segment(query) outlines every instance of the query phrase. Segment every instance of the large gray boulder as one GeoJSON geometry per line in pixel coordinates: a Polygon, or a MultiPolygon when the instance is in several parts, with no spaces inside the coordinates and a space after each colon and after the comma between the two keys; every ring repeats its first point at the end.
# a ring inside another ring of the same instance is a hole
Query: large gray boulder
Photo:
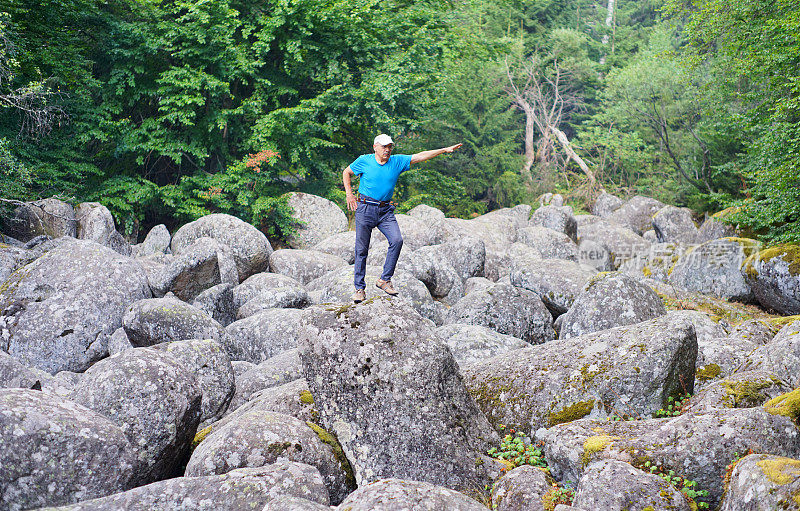
{"type": "Polygon", "coordinates": [[[16,357],[25,364],[54,374],[62,370],[83,371],[96,361],[107,355],[107,344],[114,331],[121,326],[123,314],[128,304],[151,296],[145,273],[141,266],[133,260],[92,242],[64,238],[64,242],[12,275],[0,291],[0,349],[16,357]]]}
{"type": "Polygon", "coordinates": [[[735,229],[731,226],[720,221],[713,216],[709,216],[702,224],[699,228],[694,243],[701,244],[716,239],[727,237],[734,237],[737,235],[735,229]]]}
{"type": "Polygon", "coordinates": [[[287,203],[293,211],[292,217],[299,223],[296,227],[296,233],[288,237],[288,244],[290,248],[301,249],[310,248],[324,239],[332,235],[343,232],[348,230],[347,217],[340,207],[328,199],[310,194],[298,192],[292,192],[288,194],[287,203]]]}
{"type": "Polygon", "coordinates": [[[750,454],[737,462],[731,473],[725,496],[720,507],[720,511],[767,511],[785,509],[800,509],[800,459],[764,454],[750,454]]]}
{"type": "Polygon", "coordinates": [[[155,275],[153,291],[157,296],[162,296],[168,292],[172,292],[182,300],[189,302],[208,289],[221,284],[237,285],[239,281],[239,275],[233,255],[227,246],[210,237],[202,237],[197,239],[188,246],[182,248],[180,254],[170,259],[155,275]]]}
{"type": "Polygon", "coordinates": [[[492,486],[491,499],[492,509],[498,511],[546,511],[541,497],[553,488],[548,481],[546,473],[543,469],[527,465],[523,465],[513,469],[498,479],[492,486]]]}
{"type": "Polygon", "coordinates": [[[593,463],[587,467],[579,483],[572,503],[574,507],[590,510],[601,509],[607,511],[646,510],[650,511],[692,511],[690,505],[681,492],[660,476],[645,472],[625,462],[616,460],[601,460],[593,463]]]}
{"type": "Polygon", "coordinates": [[[215,341],[221,341],[225,331],[221,324],[200,310],[172,296],[140,300],[133,303],[129,306],[123,318],[122,325],[127,336],[132,345],[138,347],[144,347],[167,342],[194,339],[211,339],[215,341]]]}
{"type": "MultiPolygon", "coordinates": [[[[422,220],[409,215],[397,213],[395,215],[404,241],[403,248],[405,250],[413,251],[425,246],[435,244],[439,242],[438,230],[435,225],[431,225],[422,220]]],[[[386,241],[385,236],[376,227],[372,233],[372,237],[377,242],[386,241]]]]}
{"type": "Polygon", "coordinates": [[[766,402],[791,391],[792,387],[768,371],[758,370],[738,372],[706,386],[692,396],[685,410],[692,413],[705,413],[716,409],[737,408],[751,408],[763,405],[766,402]]]}
{"type": "Polygon", "coordinates": [[[407,214],[410,216],[420,220],[428,225],[433,226],[445,219],[445,214],[440,210],[434,207],[424,204],[420,204],[409,210],[407,214]]]}
{"type": "Polygon", "coordinates": [[[608,218],[612,221],[624,226],[632,230],[636,233],[640,235],[651,227],[653,215],[666,205],[657,200],[652,198],[640,196],[634,196],[611,213],[608,218]]]}
{"type": "Polygon", "coordinates": [[[692,391],[697,345],[693,326],[687,320],[673,320],[667,315],[646,322],[597,332],[570,339],[554,341],[510,352],[461,368],[465,383],[488,419],[498,428],[500,424],[526,431],[587,417],[602,417],[630,415],[648,416],[665,406],[669,397],[676,397],[684,392],[683,381],[688,392],[692,391]]]}
{"type": "Polygon", "coordinates": [[[159,224],[150,229],[142,243],[132,246],[132,255],[135,257],[141,257],[166,253],[169,248],[171,240],[171,235],[165,224],[159,224]]]}
{"type": "Polygon", "coordinates": [[[220,323],[224,328],[236,320],[237,308],[234,301],[233,285],[229,283],[224,283],[212,287],[204,291],[195,297],[191,304],[193,306],[220,323]]]}
{"type": "Polygon", "coordinates": [[[75,210],[75,214],[77,222],[77,228],[75,236],[79,239],[88,240],[110,248],[123,255],[130,256],[132,251],[130,245],[116,229],[114,220],[112,215],[108,208],[97,202],[86,202],[78,205],[75,210]]]}
{"type": "Polygon", "coordinates": [[[54,238],[66,236],[75,237],[77,225],[74,208],[69,204],[54,198],[49,198],[23,204],[14,210],[14,216],[6,221],[9,235],[21,241],[25,242],[42,235],[54,238]]]}
{"type": "Polygon", "coordinates": [[[0,282],[4,282],[17,270],[30,263],[39,256],[32,251],[19,247],[10,246],[0,243],[0,282]]]}
{"type": "Polygon", "coordinates": [[[273,464],[254,468],[242,468],[218,475],[194,477],[180,477],[154,483],[109,496],[59,508],[58,511],[151,511],[155,510],[166,511],[244,511],[261,510],[264,505],[283,495],[300,497],[323,505],[329,504],[328,494],[317,469],[305,464],[280,460],[273,464]]]}
{"type": "Polygon", "coordinates": [[[615,327],[643,322],[666,314],[667,312],[662,301],[650,287],[622,273],[610,272],[599,274],[591,279],[566,313],[558,317],[560,339],[575,337],[588,333],[615,327]]]}
{"type": "Polygon", "coordinates": [[[603,245],[591,239],[583,239],[577,246],[578,262],[583,265],[591,267],[598,271],[613,271],[614,267],[613,258],[611,252],[603,245]]]}
{"type": "Polygon", "coordinates": [[[725,469],[737,453],[744,453],[750,450],[795,458],[800,454],[800,431],[789,417],[769,413],[763,408],[717,410],[702,415],[686,414],[674,418],[631,421],[601,421],[585,419],[539,431],[535,438],[544,442],[544,450],[552,475],[558,480],[579,480],[588,465],[594,461],[612,459],[633,463],[644,460],[658,463],[664,470],[674,470],[676,475],[696,482],[698,488],[707,490],[710,494],[707,500],[712,510],[718,505],[723,494],[725,469]]]}
{"type": "Polygon", "coordinates": [[[590,240],[602,246],[611,256],[614,268],[618,268],[626,261],[637,256],[641,257],[649,252],[651,243],[629,228],[611,221],[597,217],[593,221],[579,223],[578,230],[578,244],[590,240]]]}
{"type": "Polygon", "coordinates": [[[512,217],[504,214],[488,214],[469,220],[454,218],[447,218],[441,223],[442,241],[444,242],[467,237],[477,238],[484,242],[486,249],[504,249],[516,240],[516,228],[512,217]]]}
{"type": "MultiPolygon", "coordinates": [[[[343,259],[350,265],[354,264],[355,254],[355,243],[356,235],[355,231],[345,231],[327,237],[311,247],[312,250],[329,254],[334,255],[343,259]]],[[[370,247],[374,244],[376,237],[372,236],[370,242],[370,247]]]]}
{"type": "Polygon", "coordinates": [[[484,326],[495,330],[500,333],[512,336],[533,344],[538,344],[552,340],[555,336],[551,315],[540,298],[534,292],[507,284],[498,283],[487,289],[470,293],[462,298],[450,308],[445,317],[445,323],[459,323],[484,326]]]}
{"type": "Polygon", "coordinates": [[[360,486],[385,477],[402,477],[455,488],[481,487],[488,481],[483,466],[477,466],[474,460],[499,440],[463,385],[456,363],[448,348],[414,310],[407,306],[385,298],[377,298],[358,305],[312,307],[306,311],[299,350],[305,376],[324,425],[338,438],[354,470],[356,483],[360,486]]]}
{"type": "Polygon", "coordinates": [[[598,196],[592,208],[592,214],[600,217],[607,218],[617,209],[623,205],[624,201],[618,197],[604,191],[600,196],[598,196]]]}
{"type": "Polygon", "coordinates": [[[557,315],[564,313],[570,308],[587,283],[597,273],[592,268],[580,265],[575,262],[557,259],[550,259],[518,258],[513,261],[510,274],[511,282],[514,286],[526,289],[538,295],[551,312],[557,315]]]}
{"type": "Polygon", "coordinates": [[[437,246],[438,253],[446,258],[450,264],[463,279],[474,277],[480,277],[484,275],[485,269],[486,252],[484,242],[477,238],[473,237],[464,237],[445,242],[437,246]]]}
{"type": "Polygon", "coordinates": [[[253,408],[218,428],[212,427],[211,431],[194,450],[186,467],[186,476],[200,476],[226,473],[239,468],[264,466],[282,459],[303,463],[316,467],[321,474],[332,503],[337,504],[355,488],[352,479],[348,480],[348,469],[347,460],[337,452],[335,440],[321,428],[307,424],[293,417],[274,412],[253,408]]]}
{"type": "Polygon", "coordinates": [[[776,311],[784,315],[793,315],[800,314],[800,244],[785,244],[762,250],[748,257],[743,267],[743,273],[757,300],[765,307],[776,311]]]}
{"type": "Polygon", "coordinates": [[[738,370],[763,370],[771,372],[794,387],[800,387],[800,320],[788,324],[781,329],[772,341],[765,345],[757,348],[747,358],[738,370]]]}
{"type": "Polygon", "coordinates": [[[690,291],[713,295],[721,298],[747,302],[753,300],[753,292],[739,268],[744,260],[754,249],[757,243],[753,240],[738,238],[723,238],[705,243],[683,254],[669,272],[668,282],[690,291]]]}
{"type": "Polygon", "coordinates": [[[37,391],[18,389],[0,389],[0,493],[0,508],[11,511],[66,504],[94,498],[126,490],[132,486],[134,451],[120,428],[101,415],[73,402],[37,391]]]}
{"type": "Polygon", "coordinates": [[[230,248],[238,271],[239,280],[242,281],[254,274],[265,270],[268,264],[268,257],[272,252],[272,248],[265,235],[253,226],[237,218],[230,215],[218,213],[204,216],[179,228],[174,234],[170,246],[173,254],[179,255],[199,238],[204,237],[211,237],[230,248]]]}
{"type": "Polygon", "coordinates": [[[41,389],[43,382],[50,379],[50,374],[26,366],[13,357],[4,352],[0,351],[0,388],[12,388],[41,389]]]}
{"type": "Polygon", "coordinates": [[[694,243],[698,236],[698,229],[693,219],[692,211],[688,208],[680,208],[673,206],[665,206],[656,213],[652,218],[652,224],[657,240],[662,243],[668,242],[672,242],[688,244],[694,243]]]}
{"type": "Polygon", "coordinates": [[[344,511],[436,511],[440,510],[457,511],[485,511],[486,507],[463,494],[440,486],[413,480],[405,480],[394,478],[386,478],[364,485],[359,485],[358,489],[347,497],[338,508],[344,511]]]}
{"type": "Polygon", "coordinates": [[[280,386],[302,378],[302,368],[296,348],[281,352],[237,376],[235,383],[235,393],[229,407],[229,411],[234,411],[247,402],[257,393],[262,390],[280,386]]]}
{"type": "Polygon", "coordinates": [[[464,295],[463,279],[459,273],[451,264],[441,249],[441,245],[422,247],[412,253],[411,257],[400,261],[398,267],[412,275],[424,283],[434,298],[441,299],[444,303],[453,304],[464,295]]]}
{"type": "Polygon", "coordinates": [[[135,478],[138,484],[144,484],[179,475],[179,471],[189,452],[190,445],[200,419],[202,392],[197,379],[186,367],[169,354],[148,348],[133,348],[97,363],[86,371],[69,396],[72,401],[85,406],[106,417],[119,426],[136,450],[135,478]]]}
{"type": "Polygon", "coordinates": [[[457,363],[461,366],[469,365],[515,349],[528,347],[530,343],[509,335],[505,335],[485,326],[458,323],[444,325],[436,329],[436,334],[447,344],[457,363]]]}
{"type": "Polygon", "coordinates": [[[251,396],[250,400],[245,403],[229,415],[212,425],[212,429],[229,420],[235,420],[237,416],[254,408],[275,412],[294,417],[304,422],[319,423],[319,414],[315,406],[314,399],[310,392],[307,382],[302,377],[284,384],[260,390],[251,396]]]}
{"type": "Polygon", "coordinates": [[[313,280],[329,272],[348,265],[346,261],[340,257],[312,250],[298,249],[281,249],[273,252],[270,256],[270,271],[291,277],[304,285],[313,280]]]}
{"type": "Polygon", "coordinates": [[[264,309],[253,315],[235,322],[226,328],[227,334],[222,342],[231,360],[244,360],[258,364],[280,353],[297,347],[302,310],[297,309],[264,309]]]}
{"type": "Polygon", "coordinates": [[[263,309],[274,308],[302,308],[310,305],[310,298],[304,286],[294,278],[276,273],[260,273],[250,277],[233,289],[234,301],[238,320],[250,316],[263,309]]]}
{"type": "Polygon", "coordinates": [[[540,225],[536,225],[522,228],[517,231],[517,241],[524,244],[536,248],[543,259],[564,259],[574,261],[578,261],[578,248],[576,244],[570,237],[563,233],[540,225]]]}
{"type": "Polygon", "coordinates": [[[560,207],[552,205],[547,205],[539,208],[532,213],[528,225],[545,227],[567,235],[573,242],[577,242],[577,222],[570,207],[560,207]]]}
{"type": "Polygon", "coordinates": [[[664,282],[667,282],[671,271],[676,262],[689,250],[693,250],[693,248],[683,245],[674,243],[653,243],[650,247],[649,251],[636,253],[633,258],[626,260],[619,266],[619,270],[634,276],[641,278],[642,276],[664,282]]]}

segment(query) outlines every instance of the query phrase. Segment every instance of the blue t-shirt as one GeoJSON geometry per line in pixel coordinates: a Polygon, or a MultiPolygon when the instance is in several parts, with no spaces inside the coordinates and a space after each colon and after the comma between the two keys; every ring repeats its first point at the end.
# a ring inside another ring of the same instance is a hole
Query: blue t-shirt
{"type": "Polygon", "coordinates": [[[373,152],[359,157],[349,166],[356,176],[360,176],[359,193],[380,201],[389,201],[392,197],[396,183],[400,174],[410,169],[411,155],[391,155],[388,161],[382,165],[378,163],[373,152]]]}

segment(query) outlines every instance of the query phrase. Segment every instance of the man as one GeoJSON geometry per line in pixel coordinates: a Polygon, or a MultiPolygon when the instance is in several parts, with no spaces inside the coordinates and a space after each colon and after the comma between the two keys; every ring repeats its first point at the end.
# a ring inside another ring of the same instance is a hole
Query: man
{"type": "Polygon", "coordinates": [[[399,176],[403,172],[409,170],[411,164],[422,162],[444,153],[451,153],[461,147],[460,143],[449,147],[421,152],[413,155],[392,155],[394,144],[390,136],[385,134],[381,134],[375,137],[373,145],[374,154],[362,155],[344,169],[342,176],[345,189],[348,209],[355,212],[356,232],[354,274],[355,293],[352,298],[355,303],[359,303],[365,299],[365,280],[366,264],[372,229],[376,226],[386,237],[389,244],[382,275],[376,282],[376,286],[388,294],[393,296],[398,294],[391,281],[402,246],[403,240],[394,212],[394,205],[390,202],[399,176]],[[358,198],[353,194],[350,178],[354,175],[360,176],[359,191],[358,198]]]}

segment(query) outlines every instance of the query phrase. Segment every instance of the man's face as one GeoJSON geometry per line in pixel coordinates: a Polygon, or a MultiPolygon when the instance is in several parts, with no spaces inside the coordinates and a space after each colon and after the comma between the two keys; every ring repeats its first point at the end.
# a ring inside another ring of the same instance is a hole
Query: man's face
{"type": "Polygon", "coordinates": [[[394,147],[393,144],[384,145],[378,144],[380,143],[375,143],[373,147],[374,147],[375,153],[378,157],[383,159],[389,157],[394,147]]]}

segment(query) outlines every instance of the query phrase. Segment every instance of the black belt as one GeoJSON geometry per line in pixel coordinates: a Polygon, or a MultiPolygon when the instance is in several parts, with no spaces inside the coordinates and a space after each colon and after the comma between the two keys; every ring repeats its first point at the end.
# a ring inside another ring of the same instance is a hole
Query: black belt
{"type": "Polygon", "coordinates": [[[395,204],[391,201],[381,201],[374,199],[370,197],[359,194],[357,201],[365,204],[382,206],[393,205],[395,204]]]}

